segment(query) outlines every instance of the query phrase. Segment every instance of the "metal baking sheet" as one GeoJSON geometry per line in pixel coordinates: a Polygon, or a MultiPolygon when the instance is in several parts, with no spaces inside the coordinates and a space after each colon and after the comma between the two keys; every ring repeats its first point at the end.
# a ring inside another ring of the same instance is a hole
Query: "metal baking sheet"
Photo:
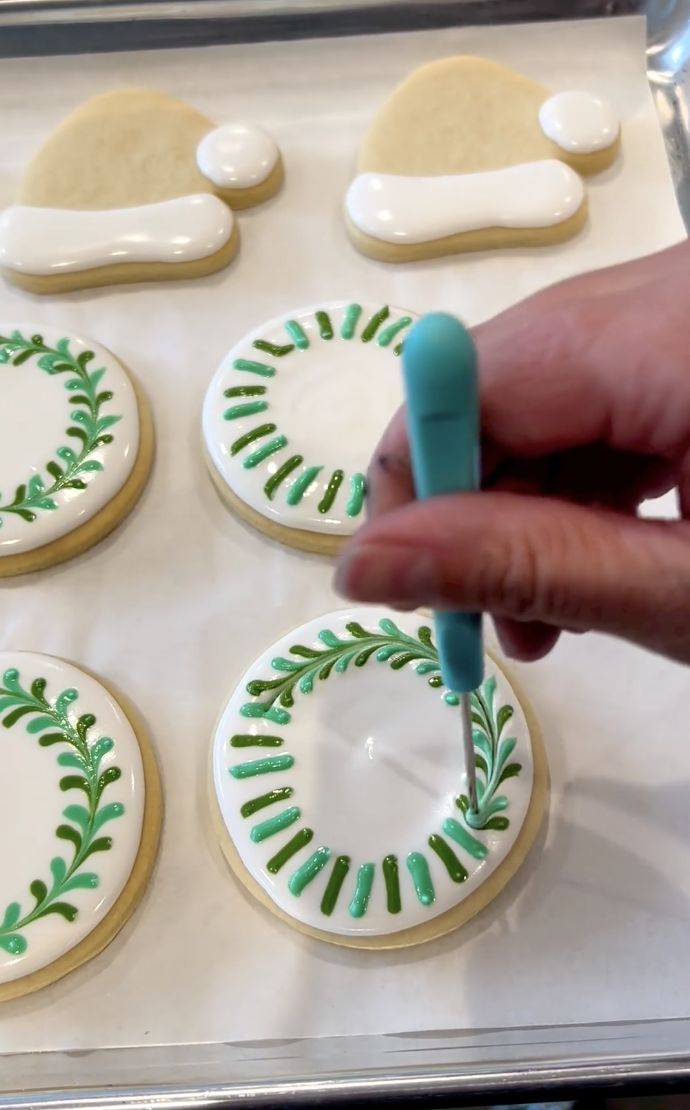
{"type": "Polygon", "coordinates": [[[0,55],[75,53],[256,41],[398,31],[467,24],[606,16],[637,13],[642,5],[636,0],[432,0],[234,0],[43,0],[0,0],[0,55]]]}
{"type": "MultiPolygon", "coordinates": [[[[17,296],[11,304],[27,319],[61,319],[107,342],[137,371],[152,394],[159,433],[159,466],[143,506],[124,530],[86,558],[42,577],[6,585],[1,591],[5,645],[50,650],[84,660],[124,688],[149,719],[160,751],[169,803],[163,859],[145,906],[106,954],[61,985],[0,1010],[0,1051],[17,1040],[10,1026],[21,1022],[38,1051],[0,1055],[0,1108],[35,1105],[170,1107],[220,1105],[249,1097],[267,1105],[430,1096],[506,1096],[518,1090],[561,1089],[573,1083],[630,1083],[690,1074],[687,1003],[679,981],[678,996],[666,1001],[672,1021],[642,997],[617,1001],[605,961],[597,969],[599,995],[593,1012],[617,1013],[625,1020],[586,1021],[587,1000],[564,1012],[570,955],[564,958],[563,982],[551,984],[555,996],[548,1025],[528,1017],[519,1029],[506,1008],[506,1022],[472,1022],[465,1006],[462,1030],[440,1028],[423,1017],[408,1034],[394,1010],[378,1028],[392,1031],[357,1036],[277,1035],[276,1006],[285,1005],[285,1030],[297,1011],[307,1003],[264,990],[270,1036],[244,1035],[237,1015],[246,987],[224,993],[228,1013],[227,1036],[207,1038],[191,1027],[185,1039],[208,1043],[147,1044],[157,1034],[144,1024],[136,991],[146,960],[158,960],[160,1003],[178,1014],[183,1030],[185,1007],[196,1006],[213,992],[213,970],[199,956],[210,938],[208,920],[233,908],[243,918],[242,934],[227,951],[228,966],[242,952],[269,943],[337,987],[338,952],[318,953],[242,898],[220,861],[208,829],[198,904],[185,899],[178,865],[187,873],[197,863],[187,844],[190,818],[202,822],[204,808],[206,739],[223,696],[253,652],[293,622],[296,607],[310,613],[333,605],[327,566],[304,557],[270,551],[264,541],[238,527],[216,500],[200,464],[196,414],[207,380],[231,339],[231,330],[292,306],[296,294],[285,288],[281,304],[262,277],[262,212],[243,218],[244,250],[237,269],[185,288],[148,288],[71,295],[53,304],[17,296]],[[247,615],[235,611],[218,623],[233,564],[249,556],[268,571],[263,587],[265,610],[255,629],[247,615]],[[152,658],[145,612],[152,604],[173,612],[170,638],[188,658],[188,674],[177,669],[174,710],[163,711],[167,661],[152,658]],[[203,587],[186,569],[199,556],[184,528],[191,506],[218,596],[202,600],[222,651],[200,650],[199,598],[203,587]],[[113,637],[74,616],[75,591],[85,589],[113,637]],[[84,1035],[110,1005],[110,1048],[84,1035]],[[170,491],[168,477],[180,452],[190,461],[186,485],[170,491]],[[167,925],[154,915],[158,899],[177,907],[167,925]],[[112,605],[117,579],[128,578],[126,605],[112,605]],[[161,333],[180,353],[167,367],[161,333]],[[206,704],[194,699],[194,687],[215,691],[206,704]],[[187,409],[182,415],[177,397],[183,376],[187,409]],[[82,1006],[78,1037],[68,1016],[82,1006]],[[189,949],[170,941],[187,930],[189,949]],[[224,319],[210,320],[211,302],[224,319]],[[131,1009],[122,1001],[129,981],[131,1009]],[[195,758],[184,757],[186,737],[195,758]]],[[[39,131],[43,135],[82,95],[140,72],[142,55],[110,63],[84,55],[59,69],[39,64],[28,72],[41,113],[0,84],[12,127],[0,178],[3,204],[39,131]]],[[[683,37],[650,19],[649,67],[681,205],[687,189],[683,37]]],[[[310,176],[306,135],[312,87],[304,85],[304,116],[290,121],[277,116],[294,165],[287,189],[300,189],[306,257],[314,262],[313,280],[303,279],[299,299],[316,301],[325,284],[317,268],[316,230],[305,214],[321,201],[321,183],[310,176]]],[[[351,295],[351,283],[364,275],[371,288],[401,280],[409,290],[402,302],[425,308],[438,273],[452,273],[452,262],[414,269],[404,278],[343,254],[341,275],[331,269],[327,295],[351,295]]],[[[621,660],[631,674],[678,707],[677,671],[657,660],[598,642],[581,650],[577,683],[586,682],[591,651],[604,666],[621,660]]],[[[198,53],[150,54],[152,70],[160,83],[214,115],[212,86],[199,83],[198,53]]],[[[547,869],[539,858],[525,876],[550,876],[555,900],[560,871],[579,836],[580,849],[603,856],[602,867],[631,861],[618,846],[561,823],[561,837],[547,869]]],[[[459,968],[469,934],[399,958],[399,974],[416,998],[433,976],[432,960],[457,956],[459,968]]],[[[383,70],[383,95],[392,84],[379,48],[406,70],[430,48],[412,35],[389,39],[363,51],[370,71],[383,70]]],[[[471,976],[458,978],[458,998],[500,988],[507,999],[506,980],[493,983],[490,948],[481,947],[471,976]]],[[[385,981],[368,960],[370,990],[359,1029],[376,1029],[385,981]]],[[[574,747],[567,768],[555,727],[553,773],[562,790],[574,777],[588,774],[574,747]]],[[[687,924],[681,893],[670,899],[668,944],[679,950],[687,924]]],[[[373,78],[359,92],[343,142],[351,144],[371,108],[363,102],[373,78]]],[[[598,794],[575,796],[575,811],[599,826],[598,794]]],[[[269,65],[280,55],[279,74],[289,73],[290,43],[274,43],[262,57],[269,65]]],[[[322,217],[339,251],[340,219],[332,176],[333,202],[322,217]]],[[[490,932],[496,945],[516,924],[508,912],[513,894],[490,932]]],[[[531,700],[558,727],[553,695],[547,690],[531,700]]],[[[644,912],[622,884],[619,916],[644,912]]],[[[461,39],[448,35],[433,41],[435,54],[457,49],[461,39]]],[[[670,892],[646,865],[645,876],[662,902],[670,892]]],[[[579,897],[588,905],[590,926],[598,892],[583,886],[579,897]]],[[[550,936],[548,906],[537,920],[541,944],[550,936]]],[[[468,941],[476,947],[492,911],[473,927],[468,941]]],[[[240,110],[252,104],[250,83],[238,85],[240,110]]],[[[343,957],[340,966],[354,979],[360,958],[343,957]]],[[[685,850],[674,841],[666,847],[678,861],[685,850]]],[[[530,1012],[529,999],[519,997],[514,1008],[530,1012]]],[[[296,1030],[309,1024],[304,1013],[291,1022],[296,1030]]],[[[516,991],[522,991],[519,965],[512,972],[516,991]]],[[[525,281],[539,283],[525,260],[525,281]]],[[[367,31],[366,8],[360,10],[360,31],[367,31]]],[[[668,835],[683,832],[681,816],[668,835]]]]}

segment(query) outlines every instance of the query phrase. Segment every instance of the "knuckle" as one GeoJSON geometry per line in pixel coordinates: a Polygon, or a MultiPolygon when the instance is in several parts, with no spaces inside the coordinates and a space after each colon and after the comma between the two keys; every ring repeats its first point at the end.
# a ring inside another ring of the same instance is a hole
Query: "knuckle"
{"type": "Polygon", "coordinates": [[[566,567],[568,540],[563,529],[555,524],[547,530],[512,532],[493,538],[487,546],[479,572],[477,590],[482,608],[525,621],[568,618],[577,619],[577,613],[572,611],[572,590],[568,592],[562,571],[566,567]]]}
{"type": "Polygon", "coordinates": [[[490,547],[484,569],[484,590],[487,603],[500,606],[502,610],[521,620],[533,619],[540,608],[539,601],[540,581],[539,562],[532,544],[528,537],[512,537],[508,540],[504,539],[490,547]]]}

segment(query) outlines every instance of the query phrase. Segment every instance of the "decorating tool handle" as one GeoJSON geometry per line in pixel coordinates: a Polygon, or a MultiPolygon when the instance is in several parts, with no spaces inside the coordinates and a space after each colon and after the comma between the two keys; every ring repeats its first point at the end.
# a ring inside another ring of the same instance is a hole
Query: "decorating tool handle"
{"type": "MultiPolygon", "coordinates": [[[[456,318],[444,313],[432,313],[422,317],[411,329],[404,344],[402,358],[407,407],[407,421],[412,467],[417,497],[421,499],[447,494],[478,490],[480,481],[479,442],[479,423],[476,350],[468,332],[456,318]]],[[[483,659],[481,615],[442,611],[434,614],[436,633],[444,683],[456,693],[465,693],[479,686],[483,678],[483,659]]]]}

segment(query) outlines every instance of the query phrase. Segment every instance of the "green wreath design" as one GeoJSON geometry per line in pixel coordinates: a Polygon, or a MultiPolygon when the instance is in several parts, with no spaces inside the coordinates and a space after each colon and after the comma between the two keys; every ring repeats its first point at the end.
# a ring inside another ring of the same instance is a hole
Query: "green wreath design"
{"type": "MultiPolygon", "coordinates": [[[[409,665],[435,689],[443,686],[438,654],[429,626],[420,626],[414,636],[404,632],[390,618],[383,618],[375,629],[366,629],[357,621],[348,622],[345,636],[324,628],[317,634],[322,648],[295,644],[271,661],[274,677],[250,679],[245,689],[254,700],[240,707],[242,717],[263,718],[281,725],[290,725],[296,692],[308,696],[318,683],[353,666],[364,667],[372,660],[398,671],[409,665]]],[[[492,675],[470,696],[479,807],[474,814],[465,795],[456,796],[457,818],[449,816],[428,836],[427,846],[441,861],[451,882],[462,884],[470,877],[463,855],[480,862],[491,850],[476,834],[477,830],[505,832],[510,822],[504,812],[509,806],[507,795],[500,793],[501,784],[522,772],[521,764],[509,761],[517,740],[503,735],[514,711],[510,705],[496,706],[496,680],[492,675]]],[[[331,870],[321,901],[321,912],[328,917],[333,913],[353,862],[347,854],[334,857],[330,847],[321,844],[287,879],[287,889],[297,897],[332,860],[331,870]]],[[[371,861],[359,863],[348,909],[352,918],[365,916],[378,866],[385,884],[387,912],[394,914],[402,912],[401,870],[397,856],[389,853],[378,863],[371,861]]],[[[300,823],[302,814],[298,804],[278,811],[274,806],[292,798],[293,788],[287,783],[243,802],[240,815],[247,819],[268,808],[271,814],[250,827],[249,838],[256,844],[300,823]]],[[[243,779],[289,771],[294,763],[293,755],[276,753],[229,766],[232,778],[243,779]]],[[[429,907],[437,898],[428,861],[423,851],[409,852],[405,861],[418,901],[429,907]]],[[[313,841],[315,830],[302,824],[286,843],[266,861],[266,870],[274,875],[313,841]]],[[[231,736],[231,749],[281,749],[284,740],[281,735],[245,734],[231,736]]],[[[453,691],[445,690],[443,697],[448,706],[457,707],[460,699],[453,691]]]]}
{"type": "MultiPolygon", "coordinates": [[[[268,462],[268,475],[262,488],[267,499],[272,502],[286,482],[284,503],[289,508],[297,507],[324,472],[324,464],[308,464],[302,455],[294,453],[287,438],[270,418],[236,437],[229,445],[230,456],[241,455],[244,469],[253,469],[268,462]]],[[[308,334],[297,320],[291,319],[283,323],[287,342],[278,343],[262,338],[255,339],[251,345],[259,354],[251,358],[235,358],[232,364],[233,370],[243,373],[242,384],[227,387],[222,395],[232,403],[224,410],[223,419],[230,422],[265,413],[270,410],[270,381],[282,368],[282,360],[296,352],[307,350],[312,345],[308,334]],[[281,367],[274,365],[281,359],[281,367]]],[[[314,315],[320,339],[326,343],[357,340],[365,344],[373,342],[382,349],[390,349],[395,357],[401,354],[404,344],[403,334],[413,321],[411,316],[404,315],[392,320],[390,307],[384,304],[367,319],[360,304],[353,303],[346,306],[339,330],[335,328],[328,310],[315,310],[314,315]]],[[[316,510],[323,515],[328,514],[336,500],[346,493],[345,514],[353,520],[362,513],[366,492],[366,479],[363,473],[346,474],[343,468],[335,467],[325,483],[316,510]]]]}
{"type": "MultiPolygon", "coordinates": [[[[426,677],[429,685],[437,689],[443,685],[438,654],[429,626],[419,626],[416,636],[406,634],[391,619],[383,618],[374,632],[353,621],[346,625],[349,638],[341,638],[327,628],[318,633],[323,649],[296,644],[289,648],[290,658],[280,656],[272,660],[272,670],[279,672],[275,678],[250,680],[246,688],[248,695],[263,700],[245,704],[240,712],[247,717],[265,716],[279,723],[289,723],[296,688],[303,694],[311,693],[317,680],[327,680],[332,672],[343,673],[351,666],[362,667],[371,659],[399,670],[412,663],[417,674],[426,677]]],[[[496,792],[502,783],[521,772],[521,764],[509,761],[517,740],[502,735],[514,712],[510,705],[495,706],[496,679],[490,676],[471,696],[473,731],[479,807],[476,814],[470,814],[468,798],[462,794],[458,799],[458,806],[466,823],[475,829],[506,830],[509,825],[508,817],[498,815],[508,806],[508,798],[496,792]]],[[[459,695],[447,690],[442,697],[453,708],[459,704],[459,695]]]]}
{"type": "Polygon", "coordinates": [[[29,945],[24,932],[31,923],[54,913],[72,923],[79,911],[66,896],[78,889],[95,889],[99,884],[99,875],[83,867],[91,856],[112,849],[112,837],[101,835],[103,826],[126,812],[122,802],[102,802],[106,789],[121,778],[121,770],[114,765],[101,772],[102,759],[115,747],[112,739],[104,736],[90,743],[87,735],[97,719],[91,714],[82,714],[73,726],[67,715],[68,708],[78,699],[77,689],[69,688],[61,692],[52,705],[45,696],[46,682],[45,678],[35,678],[28,690],[22,686],[18,669],[5,670],[0,687],[0,715],[4,713],[2,724],[9,729],[24,717],[31,717],[25,728],[29,735],[39,735],[38,743],[42,747],[64,745],[66,749],[57,755],[57,764],[68,771],[58,782],[63,792],[78,790],[85,794],[85,804],[70,804],[62,811],[67,823],[61,823],[55,831],[55,837],[72,845],[71,860],[58,855],[49,860],[50,882],[38,877],[30,883],[29,890],[35,904],[24,912],[20,902],[14,901],[7,906],[0,921],[0,947],[14,957],[23,954],[29,945]]]}
{"type": "Polygon", "coordinates": [[[0,494],[0,528],[3,514],[14,514],[28,523],[34,522],[39,512],[56,510],[58,506],[53,497],[65,489],[86,489],[85,475],[103,469],[101,462],[91,456],[98,447],[111,443],[114,437],[107,431],[122,418],[117,415],[101,415],[102,408],[114,395],[109,391],[98,391],[99,384],[106,371],[104,367],[90,371],[86,367],[95,357],[94,351],[87,350],[75,357],[70,351],[68,338],[61,338],[54,347],[47,346],[39,333],[26,337],[16,330],[9,336],[0,335],[0,363],[19,367],[38,354],[37,366],[51,376],[61,374],[69,375],[65,383],[72,409],[66,434],[79,442],[79,447],[60,446],[56,452],[58,461],[52,459],[44,466],[48,476],[45,480],[36,473],[17,486],[12,500],[4,503],[0,494]]]}

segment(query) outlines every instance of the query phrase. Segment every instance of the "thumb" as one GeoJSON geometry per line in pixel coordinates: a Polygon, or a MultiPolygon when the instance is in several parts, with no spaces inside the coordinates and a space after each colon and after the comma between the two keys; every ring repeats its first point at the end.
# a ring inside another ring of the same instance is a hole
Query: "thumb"
{"type": "Polygon", "coordinates": [[[690,522],[648,521],[557,500],[497,492],[482,492],[413,502],[365,525],[344,550],[337,572],[336,589],[353,600],[474,611],[487,611],[497,617],[614,634],[690,663],[690,522]]]}

